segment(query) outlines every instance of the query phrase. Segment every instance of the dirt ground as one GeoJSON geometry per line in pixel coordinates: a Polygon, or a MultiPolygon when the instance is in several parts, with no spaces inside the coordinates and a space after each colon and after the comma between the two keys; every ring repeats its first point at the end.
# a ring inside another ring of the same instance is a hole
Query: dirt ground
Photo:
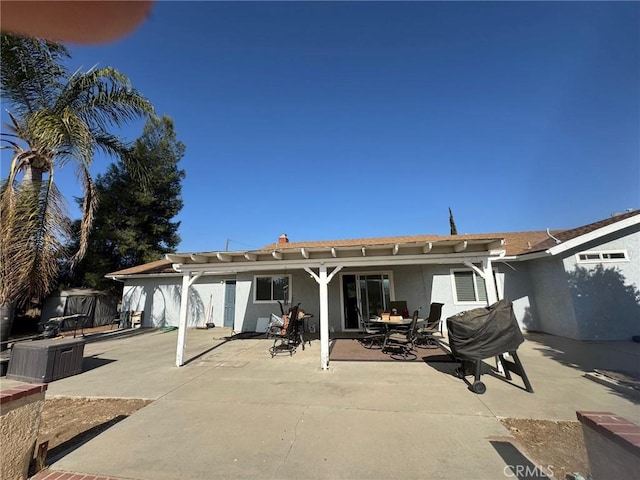
{"type": "Polygon", "coordinates": [[[61,454],[76,447],[97,435],[116,423],[130,415],[151,402],[150,400],[138,399],[97,398],[59,397],[46,398],[36,446],[48,440],[48,451],[47,460],[51,460],[61,454]]]}
{"type": "Polygon", "coordinates": [[[516,441],[515,443],[525,455],[535,464],[547,472],[551,471],[555,479],[565,479],[567,474],[579,473],[586,478],[590,472],[581,424],[577,422],[507,418],[502,420],[503,425],[507,428],[516,441]]]}
{"type": "MultiPolygon", "coordinates": [[[[150,403],[149,400],[135,399],[59,397],[46,398],[37,445],[45,441],[49,441],[47,461],[49,461],[97,435],[124,418],[150,403]]],[[[515,444],[535,465],[543,467],[552,466],[554,479],[564,479],[567,473],[580,472],[585,478],[589,472],[587,457],[580,422],[565,422],[509,418],[501,421],[515,439],[515,444]]]]}

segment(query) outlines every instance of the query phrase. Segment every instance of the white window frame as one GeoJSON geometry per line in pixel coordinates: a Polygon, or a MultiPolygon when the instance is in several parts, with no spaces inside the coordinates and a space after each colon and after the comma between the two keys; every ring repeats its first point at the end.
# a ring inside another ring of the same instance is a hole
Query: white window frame
{"type": "Polygon", "coordinates": [[[625,262],[629,262],[629,256],[626,249],[618,249],[616,250],[597,250],[578,252],[575,256],[576,262],[580,264],[614,263],[625,262]],[[622,254],[625,258],[606,258],[612,254],[622,254]],[[582,259],[581,255],[597,256],[597,258],[590,258],[582,259]]]}
{"type": "Polygon", "coordinates": [[[266,274],[262,275],[254,275],[253,280],[253,304],[273,304],[277,303],[278,299],[273,299],[273,290],[271,293],[271,300],[259,300],[255,297],[257,297],[257,279],[260,278],[282,278],[284,277],[288,279],[288,286],[287,299],[282,301],[286,304],[290,304],[292,297],[291,290],[292,292],[292,278],[291,274],[266,274]]]}
{"type": "MultiPolygon", "coordinates": [[[[455,306],[456,305],[487,305],[487,300],[478,300],[478,286],[476,278],[480,276],[475,270],[468,268],[457,268],[453,269],[450,269],[450,274],[452,293],[455,306]],[[473,276],[474,297],[477,299],[473,301],[465,300],[458,300],[458,293],[455,280],[455,273],[463,273],[471,273],[473,276]]],[[[485,281],[485,296],[487,295],[486,288],[486,279],[482,279],[485,281]]]]}
{"type": "MultiPolygon", "coordinates": [[[[393,274],[393,270],[361,270],[363,271],[344,272],[340,272],[340,305],[342,314],[341,315],[341,326],[342,330],[347,332],[360,330],[359,328],[353,329],[347,329],[345,325],[346,324],[345,311],[345,302],[343,288],[343,275],[355,275],[358,282],[359,277],[369,275],[387,275],[389,279],[389,291],[390,301],[395,301],[395,291],[393,274]]],[[[360,289],[357,287],[357,299],[359,305],[361,301],[360,289]]]]}

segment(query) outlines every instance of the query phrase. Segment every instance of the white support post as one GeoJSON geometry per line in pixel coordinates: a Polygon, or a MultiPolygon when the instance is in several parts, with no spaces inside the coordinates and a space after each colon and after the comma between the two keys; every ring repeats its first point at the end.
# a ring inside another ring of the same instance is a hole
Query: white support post
{"type": "Polygon", "coordinates": [[[321,265],[319,271],[320,312],[320,330],[321,352],[321,367],[324,371],[328,369],[329,361],[329,331],[328,308],[328,292],[327,269],[326,265],[321,265]]]}
{"type": "Polygon", "coordinates": [[[176,355],[176,366],[180,367],[184,365],[184,355],[186,343],[187,317],[188,311],[189,288],[202,274],[202,272],[197,273],[193,278],[190,278],[191,272],[186,270],[183,274],[182,282],[181,299],[179,317],[179,325],[176,355]]]}
{"type": "MultiPolygon", "coordinates": [[[[488,258],[482,260],[482,274],[483,278],[484,278],[487,296],[487,301],[489,306],[493,304],[498,301],[497,292],[494,279],[491,260],[488,258]]],[[[505,374],[504,369],[502,364],[496,355],[495,359],[496,361],[496,368],[500,374],[505,374]]],[[[505,352],[502,354],[508,356],[508,352],[505,352]]]]}
{"type": "Polygon", "coordinates": [[[179,317],[179,325],[176,355],[176,366],[181,367],[184,363],[184,357],[186,338],[187,312],[188,312],[188,296],[190,273],[188,271],[183,273],[182,283],[181,298],[179,317]]]}
{"type": "Polygon", "coordinates": [[[497,302],[498,300],[497,292],[492,268],[492,264],[491,259],[487,258],[482,260],[483,276],[484,280],[487,294],[488,305],[491,305],[497,302]]]}
{"type": "Polygon", "coordinates": [[[464,262],[464,265],[474,270],[477,274],[483,278],[487,295],[487,302],[488,306],[498,301],[497,292],[494,278],[492,268],[492,264],[491,259],[487,258],[482,260],[482,270],[470,262],[464,262]]]}
{"type": "Polygon", "coordinates": [[[327,267],[321,264],[318,275],[307,267],[305,269],[316,281],[319,285],[320,303],[320,332],[321,354],[321,368],[327,371],[329,363],[329,329],[328,306],[328,285],[333,278],[343,267],[341,266],[336,267],[328,276],[327,271],[327,267]]]}

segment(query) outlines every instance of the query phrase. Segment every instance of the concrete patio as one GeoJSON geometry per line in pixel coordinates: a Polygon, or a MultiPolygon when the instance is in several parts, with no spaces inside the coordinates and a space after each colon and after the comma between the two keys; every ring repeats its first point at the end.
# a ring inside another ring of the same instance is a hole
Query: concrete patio
{"type": "Polygon", "coordinates": [[[496,479],[511,475],[508,466],[527,459],[511,455],[508,459],[497,445],[509,436],[499,417],[517,417],[576,421],[576,410],[611,411],[640,424],[640,405],[634,397],[583,377],[594,368],[640,371],[640,345],[629,342],[603,343],[577,342],[547,335],[529,334],[518,352],[536,393],[526,393],[518,376],[512,384],[486,374],[481,378],[488,388],[484,395],[473,394],[462,381],[453,375],[454,364],[410,362],[331,362],[329,371],[320,370],[320,347],[317,341],[292,356],[269,357],[270,341],[262,338],[224,339],[231,332],[216,329],[188,331],[185,367],[174,367],[177,332],[139,331],[135,336],[107,337],[86,343],[84,373],[50,383],[46,396],[132,397],[156,400],[52,464],[52,470],[136,480],[212,478],[411,479],[496,479]]]}

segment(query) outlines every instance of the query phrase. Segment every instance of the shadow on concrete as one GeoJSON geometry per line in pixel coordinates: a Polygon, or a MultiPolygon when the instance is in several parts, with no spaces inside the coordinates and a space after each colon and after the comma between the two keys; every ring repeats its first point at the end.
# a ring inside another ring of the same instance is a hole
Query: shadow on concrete
{"type": "Polygon", "coordinates": [[[207,354],[221,347],[226,344],[229,340],[226,340],[205,350],[184,361],[183,366],[185,366],[203,357],[207,354]]]}
{"type": "Polygon", "coordinates": [[[490,443],[503,460],[505,464],[504,474],[506,478],[515,478],[519,480],[540,480],[553,478],[554,475],[548,476],[543,467],[535,465],[518,450],[512,443],[505,441],[490,441],[490,443]]]}
{"type": "Polygon", "coordinates": [[[153,333],[159,331],[155,328],[133,328],[127,329],[111,330],[103,332],[91,334],[84,337],[85,343],[91,343],[108,341],[120,339],[153,333]]]}
{"type": "Polygon", "coordinates": [[[83,373],[103,366],[112,363],[117,360],[100,358],[96,354],[91,356],[83,358],[82,367],[82,371],[83,373]]]}
{"type": "MultiPolygon", "coordinates": [[[[547,357],[561,364],[588,374],[597,370],[606,370],[624,373],[634,377],[640,376],[640,344],[634,342],[612,341],[581,341],[540,333],[527,333],[525,337],[535,350],[547,357]]],[[[616,395],[637,402],[637,393],[603,385],[616,395]]]]}
{"type": "Polygon", "coordinates": [[[47,452],[46,463],[48,466],[59,460],[94,438],[114,425],[127,418],[127,415],[119,415],[110,420],[99,425],[97,425],[75,436],[52,449],[47,452]]]}
{"type": "Polygon", "coordinates": [[[186,360],[184,363],[185,366],[201,358],[207,354],[221,347],[227,343],[231,341],[247,339],[267,338],[266,333],[254,332],[244,332],[235,334],[221,338],[222,342],[207,349],[201,352],[186,360]]]}

